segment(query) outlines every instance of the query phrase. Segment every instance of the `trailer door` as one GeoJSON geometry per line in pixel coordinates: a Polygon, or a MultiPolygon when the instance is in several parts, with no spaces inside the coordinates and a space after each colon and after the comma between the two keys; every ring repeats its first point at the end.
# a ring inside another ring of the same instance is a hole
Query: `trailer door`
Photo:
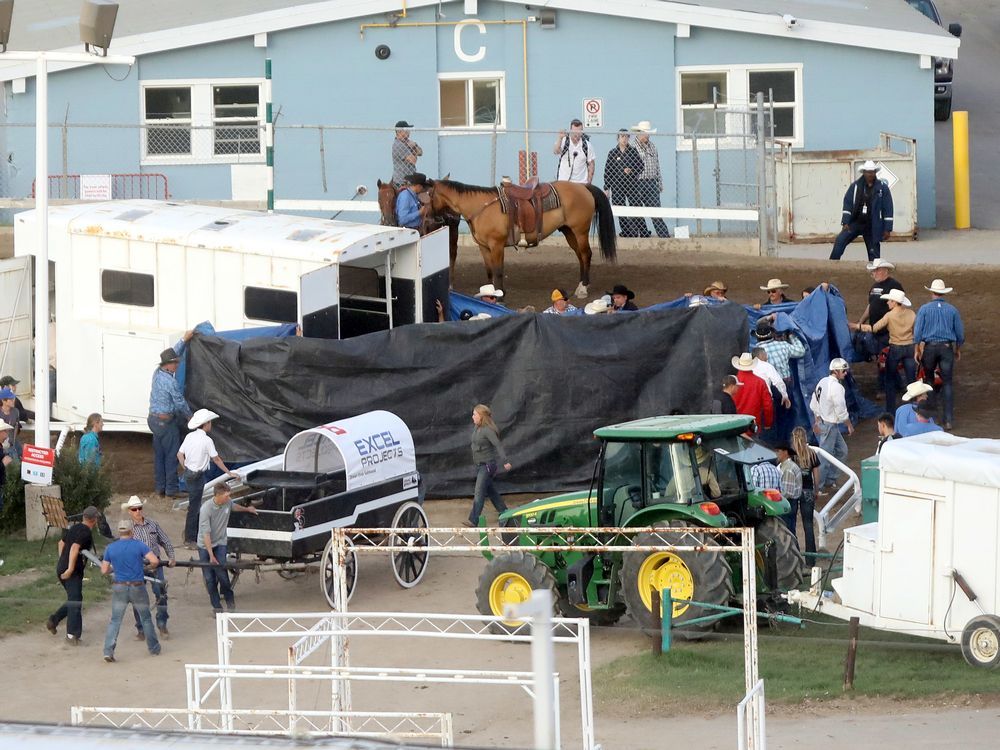
{"type": "Polygon", "coordinates": [[[930,606],[932,593],[933,537],[935,502],[933,498],[884,492],[879,509],[879,549],[880,565],[878,606],[882,617],[924,624],[930,623],[930,606]]]}
{"type": "Polygon", "coordinates": [[[301,327],[303,337],[335,339],[340,338],[339,288],[339,267],[335,264],[316,269],[300,276],[300,293],[299,298],[301,327]]]}
{"type": "MultiPolygon", "coordinates": [[[[103,416],[113,420],[145,422],[149,409],[149,399],[152,376],[158,365],[160,352],[166,348],[162,336],[137,335],[132,333],[113,333],[105,332],[102,337],[103,361],[103,416]]],[[[79,414],[85,414],[87,409],[79,409],[79,414]]]]}
{"type": "Polygon", "coordinates": [[[21,382],[19,389],[22,396],[33,392],[32,346],[33,342],[32,315],[32,286],[30,257],[16,257],[0,261],[0,375],[10,375],[21,382]]]}

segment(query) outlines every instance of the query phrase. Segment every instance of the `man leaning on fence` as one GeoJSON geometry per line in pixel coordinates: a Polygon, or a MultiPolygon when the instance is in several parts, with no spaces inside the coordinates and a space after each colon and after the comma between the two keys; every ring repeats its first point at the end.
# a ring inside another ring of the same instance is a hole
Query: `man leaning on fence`
{"type": "Polygon", "coordinates": [[[399,120],[395,126],[395,136],[391,152],[393,169],[392,184],[398,189],[402,186],[406,178],[416,171],[417,160],[423,153],[421,147],[410,139],[410,129],[412,125],[405,120],[399,120]]]}
{"type": "MultiPolygon", "coordinates": [[[[663,190],[663,183],[658,154],[656,147],[649,136],[657,132],[648,121],[642,121],[631,127],[632,131],[637,133],[636,140],[636,147],[643,161],[643,168],[639,176],[637,188],[640,204],[647,207],[661,207],[660,196],[663,190]]],[[[663,219],[655,216],[652,221],[657,235],[662,238],[670,238],[669,230],[663,219]]],[[[641,219],[642,225],[640,229],[640,236],[650,236],[645,224],[645,220],[641,219]]]]}

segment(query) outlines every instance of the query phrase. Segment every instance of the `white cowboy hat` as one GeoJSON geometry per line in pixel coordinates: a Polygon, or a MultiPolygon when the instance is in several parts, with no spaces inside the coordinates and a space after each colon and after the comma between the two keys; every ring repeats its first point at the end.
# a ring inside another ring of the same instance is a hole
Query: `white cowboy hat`
{"type": "Polygon", "coordinates": [[[896,269],[895,268],[894,264],[882,258],[878,258],[867,264],[866,268],[870,272],[882,268],[886,268],[892,270],[896,269]]]}
{"type": "Polygon", "coordinates": [[[929,287],[923,287],[934,294],[948,294],[953,291],[953,287],[946,287],[944,281],[941,279],[934,279],[929,287]]]}
{"type": "Polygon", "coordinates": [[[476,297],[490,296],[498,298],[502,298],[504,296],[504,292],[495,288],[494,284],[488,284],[480,287],[476,297]]]}
{"type": "Polygon", "coordinates": [[[776,289],[784,289],[789,287],[789,284],[783,283],[779,278],[773,278],[768,281],[766,286],[759,286],[760,290],[769,291],[776,289]]]}
{"type": "Polygon", "coordinates": [[[645,120],[637,123],[637,124],[630,126],[630,130],[634,132],[639,132],[652,134],[657,132],[655,128],[653,128],[651,122],[647,120],[645,120]]]}
{"type": "Polygon", "coordinates": [[[738,370],[743,371],[752,371],[754,365],[758,360],[749,353],[745,352],[738,357],[733,357],[731,361],[733,367],[738,370]]]}
{"type": "Polygon", "coordinates": [[[862,165],[858,167],[858,172],[872,171],[876,172],[881,171],[882,167],[874,162],[873,160],[866,160],[862,165]]]}
{"type": "Polygon", "coordinates": [[[908,402],[922,395],[930,393],[933,391],[932,386],[920,380],[907,385],[906,390],[902,398],[903,402],[908,402]]]}
{"type": "Polygon", "coordinates": [[[121,508],[123,510],[128,510],[134,508],[142,508],[144,504],[141,498],[133,494],[126,503],[122,503],[121,508]]]}
{"type": "Polygon", "coordinates": [[[488,313],[483,312],[472,316],[468,320],[485,320],[490,319],[493,317],[488,313]]]}
{"type": "Polygon", "coordinates": [[[890,300],[906,307],[911,307],[911,301],[905,296],[905,292],[900,289],[891,289],[888,293],[880,295],[880,299],[885,300],[890,300]]]}
{"type": "Polygon", "coordinates": [[[849,366],[848,362],[844,359],[839,357],[832,360],[829,365],[829,371],[842,371],[849,370],[849,366]]]}
{"type": "Polygon", "coordinates": [[[584,310],[585,314],[589,315],[607,313],[610,308],[609,302],[602,297],[595,300],[585,305],[584,310]]]}
{"type": "Polygon", "coordinates": [[[190,419],[187,426],[189,430],[193,430],[215,419],[219,418],[218,414],[210,410],[202,408],[197,410],[190,419]]]}
{"type": "Polygon", "coordinates": [[[10,430],[15,429],[14,427],[6,423],[7,422],[0,421],[0,431],[6,431],[10,430]]]}

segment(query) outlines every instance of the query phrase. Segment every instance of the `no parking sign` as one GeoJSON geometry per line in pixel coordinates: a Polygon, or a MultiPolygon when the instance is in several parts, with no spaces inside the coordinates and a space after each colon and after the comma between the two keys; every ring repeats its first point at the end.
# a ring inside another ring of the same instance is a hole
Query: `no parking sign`
{"type": "Polygon", "coordinates": [[[585,98],[583,101],[583,121],[586,128],[602,129],[603,125],[603,100],[600,98],[585,98]]]}

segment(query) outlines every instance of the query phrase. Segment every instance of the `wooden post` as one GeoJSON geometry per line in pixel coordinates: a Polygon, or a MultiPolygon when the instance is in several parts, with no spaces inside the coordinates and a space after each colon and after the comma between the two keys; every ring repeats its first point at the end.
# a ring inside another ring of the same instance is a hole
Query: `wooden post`
{"type": "Polygon", "coordinates": [[[660,593],[656,588],[651,588],[651,605],[655,629],[653,641],[653,653],[658,656],[662,654],[662,643],[661,639],[662,623],[661,598],[660,593]]]}
{"type": "Polygon", "coordinates": [[[848,649],[846,657],[844,677],[844,690],[853,690],[854,686],[854,682],[856,658],[859,630],[859,617],[851,617],[849,623],[849,640],[848,649]]]}

